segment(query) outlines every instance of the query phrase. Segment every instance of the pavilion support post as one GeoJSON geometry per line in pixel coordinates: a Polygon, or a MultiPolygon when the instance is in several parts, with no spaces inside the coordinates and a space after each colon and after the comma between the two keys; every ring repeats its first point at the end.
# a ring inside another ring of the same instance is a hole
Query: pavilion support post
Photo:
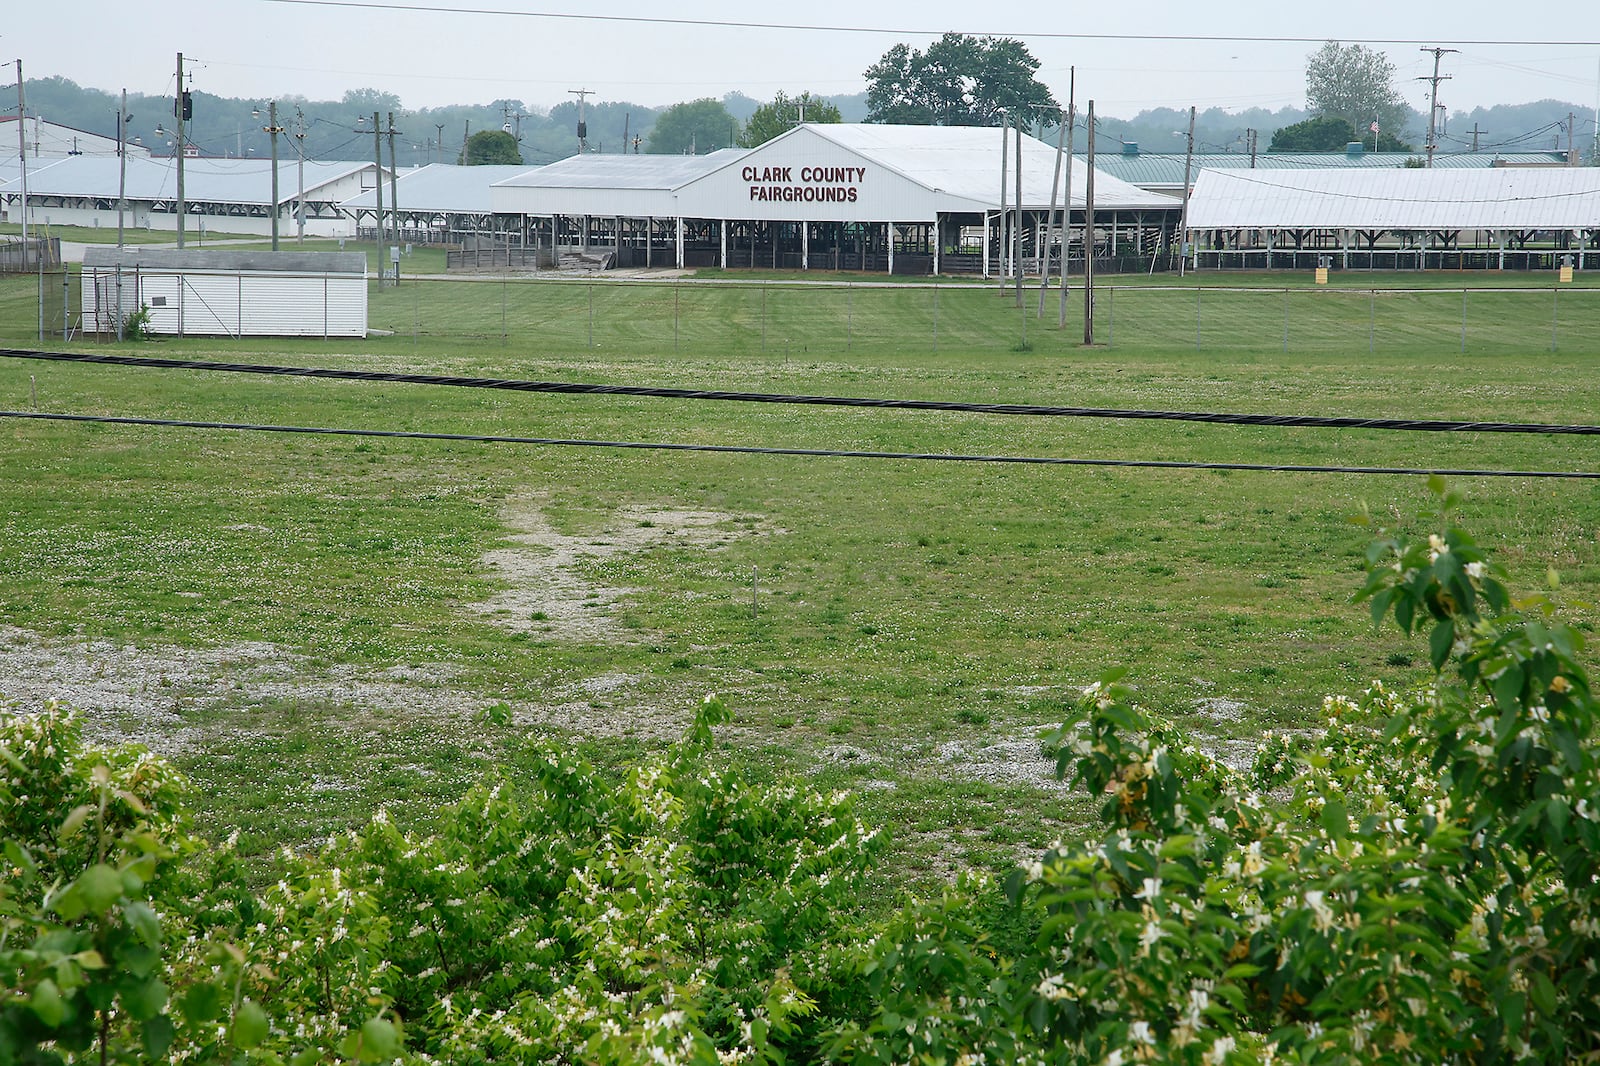
{"type": "Polygon", "coordinates": [[[680,215],[676,220],[675,249],[675,264],[678,269],[683,269],[685,265],[685,234],[684,229],[685,221],[680,215]]]}
{"type": "Polygon", "coordinates": [[[728,220],[724,219],[719,222],[719,261],[721,269],[726,270],[728,266],[728,220]]]}
{"type": "Polygon", "coordinates": [[[885,224],[885,232],[887,247],[887,273],[892,276],[894,272],[894,255],[895,247],[894,231],[895,227],[894,223],[890,222],[885,224]]]}
{"type": "Polygon", "coordinates": [[[802,271],[809,271],[809,223],[800,222],[801,232],[801,267],[802,271]]]}
{"type": "Polygon", "coordinates": [[[990,275],[989,268],[990,236],[989,216],[985,211],[981,248],[982,272],[983,278],[988,279],[990,275]]]}

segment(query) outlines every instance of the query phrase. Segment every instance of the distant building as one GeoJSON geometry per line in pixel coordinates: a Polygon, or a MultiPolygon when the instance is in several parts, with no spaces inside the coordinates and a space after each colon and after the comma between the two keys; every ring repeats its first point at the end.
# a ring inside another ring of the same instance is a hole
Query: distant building
{"type": "MultiPolygon", "coordinates": [[[[172,232],[177,229],[177,159],[128,156],[125,177],[116,154],[30,159],[26,174],[29,224],[116,228],[120,187],[126,189],[125,227],[172,232]]],[[[185,230],[191,240],[202,241],[206,232],[263,235],[271,233],[273,206],[272,165],[269,160],[204,158],[185,161],[185,230]]],[[[304,197],[301,201],[301,164],[293,159],[278,162],[277,203],[280,239],[298,234],[297,214],[303,206],[307,236],[346,237],[355,234],[355,219],[339,205],[375,185],[379,168],[373,163],[349,161],[305,161],[303,171],[304,197]]],[[[0,220],[21,221],[22,177],[19,162],[0,157],[0,220]]]]}

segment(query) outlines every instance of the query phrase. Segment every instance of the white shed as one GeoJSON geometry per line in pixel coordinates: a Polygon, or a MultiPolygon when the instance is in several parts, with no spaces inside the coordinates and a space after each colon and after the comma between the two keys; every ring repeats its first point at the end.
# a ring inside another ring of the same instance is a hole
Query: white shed
{"type": "Polygon", "coordinates": [[[150,332],[173,335],[364,337],[367,332],[367,271],[365,254],[349,252],[249,251],[90,247],[85,252],[82,274],[82,311],[85,332],[117,333],[117,320],[147,306],[150,332]]]}

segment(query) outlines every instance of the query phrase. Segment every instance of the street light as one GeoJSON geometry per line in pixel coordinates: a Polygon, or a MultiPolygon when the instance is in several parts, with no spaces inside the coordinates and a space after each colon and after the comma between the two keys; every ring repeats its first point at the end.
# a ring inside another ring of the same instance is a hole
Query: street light
{"type": "MultiPolygon", "coordinates": [[[[284,128],[278,124],[275,99],[269,103],[268,120],[269,124],[261,129],[271,135],[271,228],[272,250],[279,251],[279,198],[278,175],[278,135],[284,132],[284,128]]],[[[259,108],[253,108],[252,117],[259,118],[261,113],[259,108]]]]}

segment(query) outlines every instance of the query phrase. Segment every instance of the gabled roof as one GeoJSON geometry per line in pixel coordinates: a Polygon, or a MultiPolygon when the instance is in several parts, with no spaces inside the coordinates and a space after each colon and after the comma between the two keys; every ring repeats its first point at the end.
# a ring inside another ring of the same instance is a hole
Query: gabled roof
{"type": "MultiPolygon", "coordinates": [[[[1270,153],[1258,152],[1253,167],[1249,153],[1196,153],[1190,162],[1191,181],[1202,169],[1257,170],[1399,169],[1414,165],[1424,154],[1417,152],[1352,153],[1340,152],[1270,153]]],[[[1112,141],[1110,148],[1097,154],[1096,168],[1144,188],[1182,190],[1187,155],[1182,151],[1170,152],[1122,151],[1119,142],[1112,141]]],[[[1476,153],[1435,153],[1433,169],[1484,169],[1501,166],[1563,165],[1565,153],[1539,152],[1501,153],[1487,151],[1476,153]]],[[[1080,135],[1077,155],[1083,155],[1080,135]]]]}
{"type": "MultiPolygon", "coordinates": [[[[185,198],[189,201],[265,206],[271,201],[271,160],[191,158],[185,160],[185,198]]],[[[120,178],[118,158],[102,156],[77,156],[28,162],[27,181],[29,196],[75,196],[117,198],[120,178]]],[[[131,201],[167,200],[176,197],[176,158],[145,158],[127,156],[126,197],[131,201]]],[[[326,199],[317,190],[374,166],[369,162],[307,160],[304,165],[307,199],[326,199]]],[[[298,161],[280,159],[278,169],[278,204],[293,203],[298,195],[298,161]]],[[[9,194],[20,193],[21,179],[19,163],[14,159],[0,163],[0,189],[9,194]]]]}
{"type": "Polygon", "coordinates": [[[1190,201],[1188,224],[1192,229],[1261,228],[1318,229],[1571,229],[1600,227],[1600,167],[1544,169],[1497,168],[1485,170],[1399,169],[1311,171],[1202,171],[1190,201]]]}
{"type": "MultiPolygon", "coordinates": [[[[524,174],[534,169],[527,164],[505,165],[464,165],[436,163],[398,173],[396,190],[404,211],[425,211],[470,214],[487,214],[492,212],[489,189],[497,182],[524,174]]],[[[376,190],[366,190],[340,204],[347,210],[376,209],[376,190]]],[[[385,203],[389,206],[389,188],[386,182],[384,192],[385,203]]]]}
{"type": "MultiPolygon", "coordinates": [[[[940,210],[992,210],[999,207],[1002,147],[999,127],[920,126],[881,124],[807,124],[784,136],[805,130],[895,172],[940,194],[940,210]]],[[[1045,209],[1050,203],[1057,147],[1025,134],[1022,139],[1022,200],[1027,209],[1045,209]]],[[[1096,160],[1096,210],[1176,208],[1178,202],[1168,195],[1143,190],[1102,170],[1096,160]]],[[[1072,205],[1084,206],[1088,168],[1086,160],[1074,159],[1072,174],[1072,205]]],[[[1007,203],[1015,200],[1015,170],[1010,169],[1007,180],[1007,203]]],[[[1009,134],[1010,167],[1015,168],[1016,135],[1009,134]]]]}

